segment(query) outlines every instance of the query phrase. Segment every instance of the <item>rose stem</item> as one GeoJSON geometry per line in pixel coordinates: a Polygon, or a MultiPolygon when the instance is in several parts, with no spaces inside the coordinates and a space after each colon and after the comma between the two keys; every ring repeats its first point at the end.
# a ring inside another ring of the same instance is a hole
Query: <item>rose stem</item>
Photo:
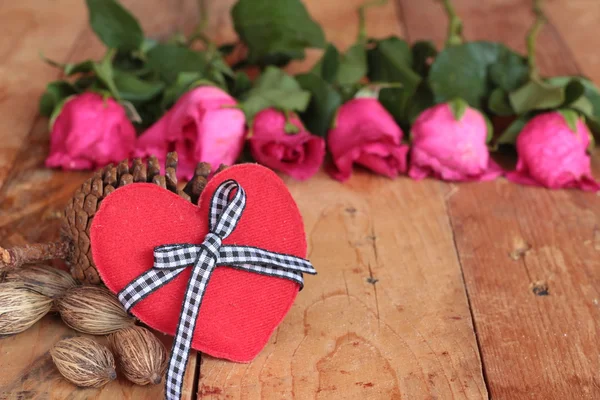
{"type": "Polygon", "coordinates": [[[19,268],[24,264],[34,263],[54,259],[66,259],[70,250],[70,244],[66,241],[57,241],[59,242],[44,243],[21,246],[7,249],[0,247],[0,272],[8,271],[19,268]]]}
{"type": "Polygon", "coordinates": [[[528,32],[526,40],[527,46],[527,60],[528,58],[530,80],[539,80],[539,74],[536,62],[536,48],[537,38],[546,20],[541,5],[541,0],[534,0],[533,10],[536,17],[535,22],[528,32]]]}
{"type": "Polygon", "coordinates": [[[456,13],[452,4],[450,0],[441,0],[444,6],[444,8],[449,20],[447,41],[445,45],[448,47],[458,45],[463,43],[463,39],[462,35],[463,25],[461,20],[456,13]]]}

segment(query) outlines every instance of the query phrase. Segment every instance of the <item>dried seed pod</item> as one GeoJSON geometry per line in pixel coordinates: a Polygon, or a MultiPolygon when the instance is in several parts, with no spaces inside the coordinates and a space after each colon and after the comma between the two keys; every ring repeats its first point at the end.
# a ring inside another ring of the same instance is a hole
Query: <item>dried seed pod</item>
{"type": "Polygon", "coordinates": [[[57,299],[56,305],[64,322],[70,327],[81,332],[96,335],[103,335],[111,333],[123,328],[133,325],[135,319],[129,316],[117,298],[109,291],[105,288],[93,286],[83,286],[70,289],[61,298],[57,299]]]}
{"type": "Polygon", "coordinates": [[[69,289],[78,285],[68,272],[47,266],[29,266],[21,269],[10,271],[5,275],[5,282],[21,282],[26,286],[37,292],[51,298],[56,298],[62,295],[69,289]]]}
{"type": "Polygon", "coordinates": [[[8,282],[0,284],[0,335],[12,335],[26,330],[47,314],[52,306],[52,299],[32,290],[21,282],[8,282]]]}
{"type": "Polygon", "coordinates": [[[86,387],[100,387],[112,380],[116,379],[115,362],[113,355],[107,347],[98,343],[91,339],[83,337],[75,337],[64,339],[55,344],[50,352],[53,361],[60,373],[68,380],[77,386],[86,387]]]}
{"type": "Polygon", "coordinates": [[[160,384],[166,367],[167,353],[163,343],[151,332],[147,329],[137,326],[127,327],[112,334],[108,337],[110,347],[117,357],[120,369],[128,380],[138,385],[155,384],[160,384]]]}

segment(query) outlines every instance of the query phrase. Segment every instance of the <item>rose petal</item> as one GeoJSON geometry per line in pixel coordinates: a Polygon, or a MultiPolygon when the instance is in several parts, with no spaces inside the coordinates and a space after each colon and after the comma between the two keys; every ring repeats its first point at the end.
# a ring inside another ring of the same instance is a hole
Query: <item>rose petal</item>
{"type": "Polygon", "coordinates": [[[325,143],[323,139],[309,133],[296,115],[291,114],[289,122],[298,128],[298,132],[291,134],[285,133],[286,117],[282,112],[272,109],[262,111],[255,116],[252,131],[252,135],[249,140],[251,152],[256,161],[270,168],[285,173],[298,180],[305,180],[312,176],[319,170],[325,155],[325,143]]]}

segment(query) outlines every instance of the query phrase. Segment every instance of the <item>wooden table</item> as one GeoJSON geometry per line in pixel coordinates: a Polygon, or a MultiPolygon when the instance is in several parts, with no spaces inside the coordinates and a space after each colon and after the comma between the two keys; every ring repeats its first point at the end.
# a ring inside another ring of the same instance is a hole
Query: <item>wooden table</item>
{"type": "MultiPolygon", "coordinates": [[[[312,260],[320,272],[317,278],[307,278],[307,286],[262,353],[251,364],[236,364],[193,353],[185,387],[185,398],[228,399],[537,399],[600,399],[600,201],[597,195],[572,191],[554,191],[518,186],[501,179],[496,182],[458,185],[429,180],[414,182],[404,177],[392,181],[357,170],[352,180],[343,185],[321,174],[304,184],[286,180],[304,215],[312,260]],[[548,296],[535,295],[534,288],[547,284],[548,296]]],[[[88,173],[66,173],[47,170],[42,165],[48,150],[47,120],[37,116],[37,101],[46,83],[60,75],[38,59],[39,51],[63,63],[102,55],[104,49],[89,29],[83,0],[22,0],[0,4],[0,139],[0,245],[48,240],[57,234],[61,208],[88,173]]],[[[79,390],[58,376],[47,351],[58,339],[75,334],[54,317],[48,317],[23,334],[0,340],[0,399],[160,399],[163,386],[135,387],[121,378],[102,389],[79,390]]],[[[549,21],[540,38],[539,63],[546,74],[585,74],[600,83],[600,37],[597,32],[600,15],[600,2],[589,0],[553,0],[547,6],[549,21]]],[[[497,40],[523,52],[524,36],[532,19],[526,0],[455,0],[457,11],[463,17],[467,38],[497,40]]],[[[399,0],[367,12],[369,34],[379,37],[397,33],[411,41],[428,37],[442,44],[446,25],[440,6],[432,1],[399,0]]],[[[146,31],[160,38],[181,29],[190,33],[197,17],[194,0],[129,0],[124,2],[141,20],[146,31]]],[[[355,9],[363,0],[306,0],[310,13],[323,25],[329,40],[342,47],[350,45],[357,32],[355,9]]],[[[210,4],[211,33],[219,42],[231,41],[235,37],[228,14],[232,0],[212,0],[210,4]]],[[[291,71],[305,70],[320,54],[314,51],[305,62],[292,64],[291,71]]]]}

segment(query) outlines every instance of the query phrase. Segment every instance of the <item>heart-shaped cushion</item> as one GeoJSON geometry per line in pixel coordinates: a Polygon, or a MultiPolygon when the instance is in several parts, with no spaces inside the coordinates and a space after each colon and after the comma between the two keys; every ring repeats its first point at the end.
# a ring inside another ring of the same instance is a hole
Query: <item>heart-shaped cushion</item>
{"type": "MultiPolygon", "coordinates": [[[[270,170],[255,164],[244,164],[231,167],[214,176],[203,191],[197,206],[154,184],[136,183],[118,189],[104,199],[94,219],[90,230],[93,258],[102,280],[112,292],[117,293],[135,278],[153,266],[153,249],[158,245],[184,243],[201,243],[207,233],[210,201],[215,189],[225,180],[234,179],[243,187],[247,195],[247,204],[237,227],[223,244],[247,245],[305,258],[307,247],[302,219],[296,204],[280,178],[270,170]]],[[[193,348],[213,356],[239,362],[250,362],[260,351],[291,306],[299,290],[298,284],[290,280],[266,276],[227,267],[217,267],[209,282],[200,310],[192,344],[193,348]]],[[[132,313],[151,328],[174,336],[191,268],[188,268],[175,279],[151,294],[133,307],[132,313]]]]}

